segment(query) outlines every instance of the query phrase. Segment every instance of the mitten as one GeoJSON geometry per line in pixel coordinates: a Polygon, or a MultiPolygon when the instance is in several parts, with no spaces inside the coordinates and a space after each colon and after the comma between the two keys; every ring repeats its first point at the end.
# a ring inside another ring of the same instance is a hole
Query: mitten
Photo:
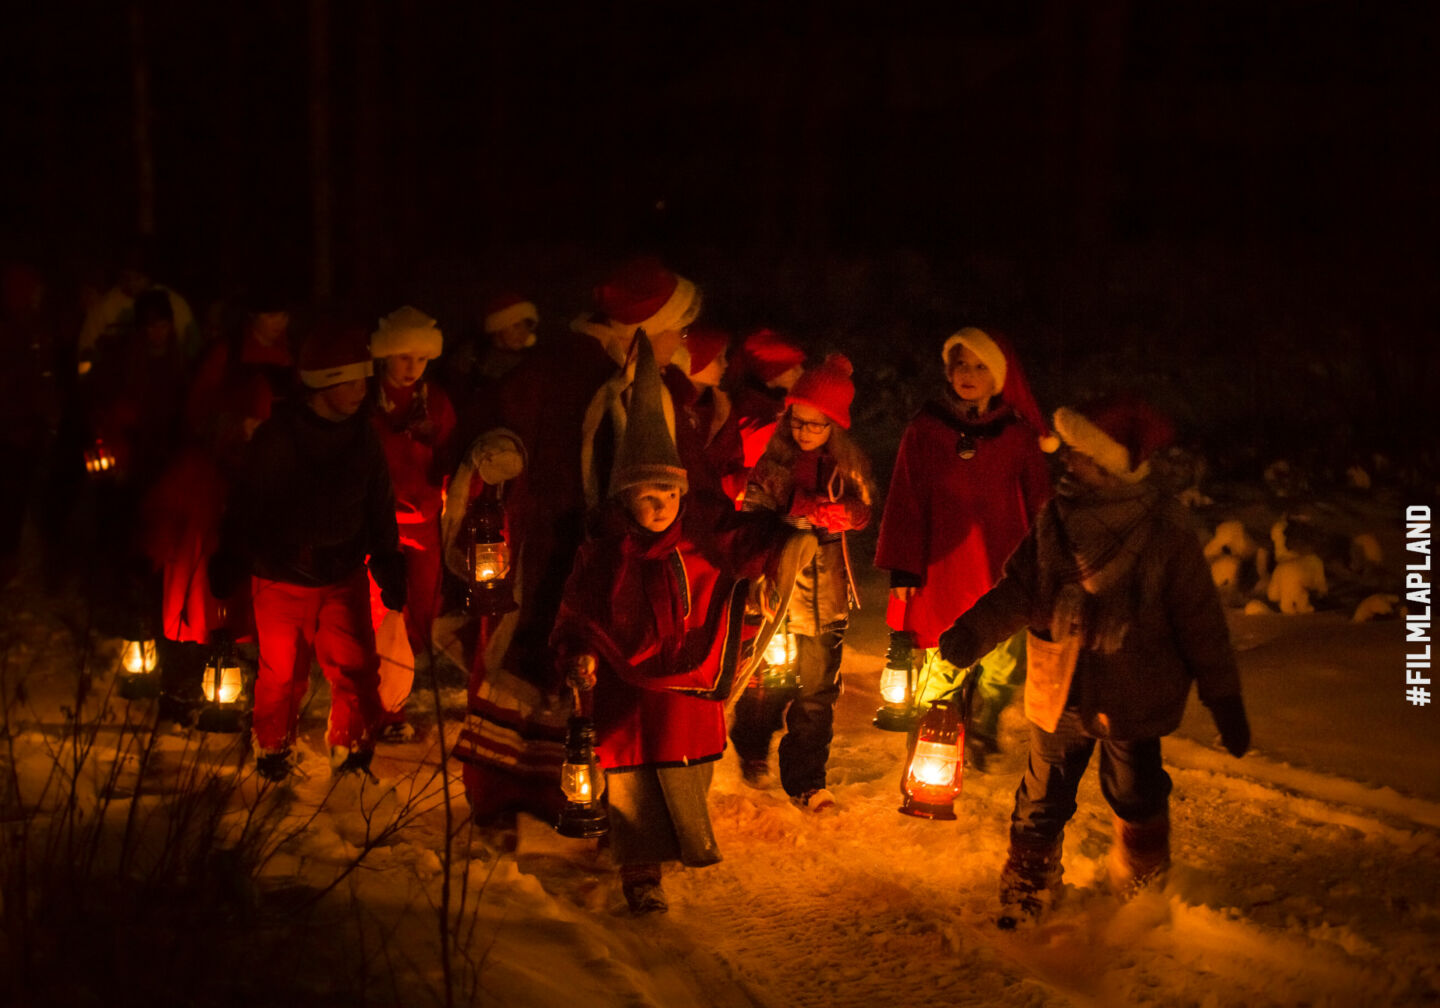
{"type": "Polygon", "coordinates": [[[811,510],[810,517],[813,524],[830,532],[849,531],[852,527],[849,515],[848,509],[844,503],[835,501],[820,501],[815,504],[811,510]]]}
{"type": "Polygon", "coordinates": [[[485,484],[496,485],[518,477],[523,470],[525,459],[518,440],[507,432],[493,431],[481,436],[472,450],[476,473],[485,484]]]}
{"type": "Polygon", "coordinates": [[[1210,707],[1212,716],[1221,736],[1222,744],[1232,756],[1239,758],[1250,748],[1251,732],[1242,698],[1238,694],[1216,700],[1210,707]]]}
{"type": "Polygon", "coordinates": [[[597,661],[594,655],[583,653],[571,656],[566,661],[566,674],[568,683],[578,690],[590,690],[595,686],[597,679],[596,673],[597,661]]]}
{"type": "Polygon", "coordinates": [[[967,668],[979,658],[975,644],[974,636],[957,621],[948,629],[940,634],[937,642],[941,657],[946,661],[960,668],[967,668]]]}
{"type": "Polygon", "coordinates": [[[381,601],[387,610],[403,611],[406,601],[405,557],[400,552],[390,554],[380,554],[372,555],[369,562],[369,567],[376,583],[380,588],[381,601]]]}

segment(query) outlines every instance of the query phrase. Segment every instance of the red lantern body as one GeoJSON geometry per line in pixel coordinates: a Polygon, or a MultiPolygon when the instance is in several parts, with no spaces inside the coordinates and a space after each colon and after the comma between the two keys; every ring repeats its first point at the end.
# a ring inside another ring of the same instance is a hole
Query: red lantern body
{"type": "Polygon", "coordinates": [[[956,706],[950,699],[940,699],[934,703],[921,721],[906,764],[901,786],[905,799],[899,811],[906,815],[939,820],[955,820],[953,802],[962,789],[964,728],[956,706]]]}

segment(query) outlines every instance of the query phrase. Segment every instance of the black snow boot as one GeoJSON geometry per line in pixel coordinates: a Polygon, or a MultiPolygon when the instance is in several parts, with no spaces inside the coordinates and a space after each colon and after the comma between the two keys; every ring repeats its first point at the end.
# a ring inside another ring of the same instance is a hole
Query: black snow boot
{"type": "Polygon", "coordinates": [[[1012,837],[1006,862],[1000,877],[1000,894],[1001,911],[995,922],[1001,929],[1011,930],[1022,924],[1037,921],[1058,899],[1063,871],[1061,861],[1061,841],[1058,837],[1053,844],[1042,846],[1023,843],[1012,837]]]}
{"type": "Polygon", "coordinates": [[[1114,816],[1115,839],[1107,860],[1107,873],[1111,890],[1122,900],[1131,899],[1148,885],[1161,883],[1170,864],[1169,829],[1168,811],[1139,822],[1130,822],[1114,816]]]}

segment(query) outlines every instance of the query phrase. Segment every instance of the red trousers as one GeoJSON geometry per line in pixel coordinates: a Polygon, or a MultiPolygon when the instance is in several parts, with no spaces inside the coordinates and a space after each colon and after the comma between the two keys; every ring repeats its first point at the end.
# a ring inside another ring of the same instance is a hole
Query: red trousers
{"type": "Polygon", "coordinates": [[[309,587],[252,577],[253,604],[259,645],[259,670],[255,693],[253,730],[257,749],[268,752],[287,748],[296,738],[301,703],[307,691],[312,658],[319,663],[332,694],[326,743],[364,750],[373,747],[372,730],[381,716],[378,695],[378,661],[370,615],[366,571],[362,568],[346,581],[324,587],[309,587]]]}

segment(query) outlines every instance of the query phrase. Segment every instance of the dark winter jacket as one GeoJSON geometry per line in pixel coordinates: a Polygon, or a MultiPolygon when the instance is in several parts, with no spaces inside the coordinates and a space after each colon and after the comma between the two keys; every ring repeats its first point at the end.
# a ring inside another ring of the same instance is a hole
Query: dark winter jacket
{"type": "MultiPolygon", "coordinates": [[[[251,573],[263,578],[312,587],[337,584],[351,577],[370,558],[369,566],[389,609],[402,609],[405,601],[404,561],[400,553],[391,480],[380,442],[364,410],[338,423],[322,418],[303,403],[281,403],[257,430],[247,449],[243,469],[222,534],[222,570],[237,560],[251,573]]],[[[225,595],[233,585],[215,584],[217,594],[225,595]]],[[[212,582],[230,580],[217,574],[212,564],[212,582]]]]}
{"type": "Polygon", "coordinates": [[[594,337],[568,332],[553,342],[541,344],[501,382],[494,422],[518,436],[525,450],[525,470],[506,486],[505,505],[510,546],[517,567],[516,581],[523,586],[516,630],[502,664],[536,686],[549,686],[554,672],[548,645],[564,586],[584,536],[585,499],[582,480],[581,447],[583,418],[594,395],[618,368],[594,337]]]}
{"type": "Polygon", "coordinates": [[[1078,708],[1085,730],[1099,738],[1130,740],[1165,736],[1180,724],[1192,680],[1197,683],[1201,700],[1213,711],[1217,702],[1240,696],[1240,681],[1223,611],[1197,538],[1181,504],[1151,488],[1136,488],[1138,508],[1123,547],[1104,559],[1128,566],[1125,574],[1095,593],[1087,583],[1105,579],[1102,566],[1079,564],[1065,544],[1079,539],[1101,502],[1059,496],[1051,500],[1005,566],[1003,578],[940,637],[943,658],[964,668],[1019,630],[1028,626],[1032,640],[1073,647],[1078,653],[1071,675],[1053,679],[1032,657],[1026,687],[1026,714],[1037,723],[1057,714],[1056,704],[1078,708]],[[1056,618],[1068,609],[1079,621],[1056,618]],[[1053,702],[1037,707],[1040,698],[1051,698],[1053,702]]]}
{"type": "Polygon", "coordinates": [[[1005,560],[1017,546],[1052,491],[1046,463],[1037,441],[1039,433],[1022,421],[1006,403],[975,419],[963,419],[947,400],[928,403],[904,430],[880,526],[875,565],[891,572],[891,587],[911,586],[918,589],[907,603],[892,601],[886,618],[891,629],[912,631],[921,647],[934,647],[940,634],[998,580],[1005,560]]]}
{"type": "Polygon", "coordinates": [[[758,576],[795,532],[771,516],[738,514],[724,497],[702,494],[687,495],[679,518],[663,533],[642,530],[613,498],[598,513],[596,535],[582,546],[567,585],[551,644],[559,654],[591,653],[598,657],[594,710],[599,750],[606,769],[688,764],[718,759],[725,747],[724,700],[737,669],[748,578],[758,576]]]}
{"type": "Polygon", "coordinates": [[[819,549],[814,559],[798,576],[788,609],[790,632],[813,637],[827,630],[844,627],[848,619],[852,593],[845,531],[865,529],[872,510],[861,487],[837,474],[835,460],[823,447],[811,452],[798,452],[788,465],[767,451],[751,472],[743,503],[744,511],[774,511],[796,528],[815,529],[819,535],[819,549]],[[810,518],[817,503],[836,502],[845,517],[825,525],[810,518]]]}

